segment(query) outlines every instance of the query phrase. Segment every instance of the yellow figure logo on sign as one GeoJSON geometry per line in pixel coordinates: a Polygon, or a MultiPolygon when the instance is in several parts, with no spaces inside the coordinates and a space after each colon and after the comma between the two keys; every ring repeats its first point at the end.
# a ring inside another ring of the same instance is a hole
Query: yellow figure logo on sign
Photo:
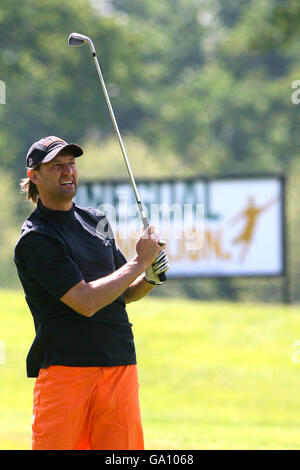
{"type": "Polygon", "coordinates": [[[241,219],[245,219],[245,223],[241,233],[231,242],[235,245],[242,244],[242,248],[240,253],[239,260],[240,262],[244,261],[250,247],[250,245],[253,240],[255,228],[256,228],[259,216],[273,205],[278,199],[278,197],[275,197],[263,205],[261,206],[256,205],[254,198],[255,197],[249,196],[246,208],[244,209],[231,219],[232,224],[241,219]]]}

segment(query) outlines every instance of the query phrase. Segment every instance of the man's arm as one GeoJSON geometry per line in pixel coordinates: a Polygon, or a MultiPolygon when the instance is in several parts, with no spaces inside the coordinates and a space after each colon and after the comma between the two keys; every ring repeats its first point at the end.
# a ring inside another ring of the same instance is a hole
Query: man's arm
{"type": "Polygon", "coordinates": [[[111,303],[125,291],[145,269],[145,265],[135,259],[133,259],[112,274],[88,283],[83,280],[71,288],[60,300],[79,313],[88,317],[92,316],[99,310],[111,303]]]}
{"type": "Polygon", "coordinates": [[[123,293],[144,273],[148,266],[152,264],[161,250],[158,244],[159,238],[153,231],[152,227],[149,227],[140,238],[137,243],[136,248],[137,255],[133,259],[111,274],[102,278],[87,283],[83,280],[78,283],[67,292],[59,299],[74,310],[83,315],[89,317],[93,316],[96,312],[112,302],[123,293]],[[147,237],[144,236],[147,231],[147,237]]]}
{"type": "Polygon", "coordinates": [[[126,303],[134,302],[135,301],[139,300],[144,297],[149,293],[155,288],[155,285],[150,283],[145,280],[145,277],[143,273],[142,275],[137,278],[125,291],[123,294],[125,298],[126,303]]]}

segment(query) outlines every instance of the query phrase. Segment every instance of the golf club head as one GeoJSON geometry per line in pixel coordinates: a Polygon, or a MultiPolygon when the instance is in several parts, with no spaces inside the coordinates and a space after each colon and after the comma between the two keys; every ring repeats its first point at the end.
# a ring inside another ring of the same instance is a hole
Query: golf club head
{"type": "Polygon", "coordinates": [[[74,33],[71,33],[68,38],[68,44],[71,46],[80,46],[90,42],[90,38],[79,33],[74,33]]]}

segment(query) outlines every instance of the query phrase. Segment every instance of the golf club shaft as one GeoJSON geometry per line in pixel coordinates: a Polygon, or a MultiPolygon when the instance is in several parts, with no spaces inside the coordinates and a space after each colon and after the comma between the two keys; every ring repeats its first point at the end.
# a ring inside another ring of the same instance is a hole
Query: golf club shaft
{"type": "MultiPolygon", "coordinates": [[[[88,42],[100,81],[112,121],[118,138],[122,153],[131,183],[135,196],[142,220],[143,225],[145,230],[149,225],[149,223],[142,204],[139,193],[131,168],[126,152],[120,132],[118,126],[114,113],[106,87],[102,73],[97,57],[95,48],[91,39],[85,36],[77,34],[78,42],[77,46],[81,43],[88,42]]],[[[165,281],[166,277],[165,272],[159,274],[160,281],[165,281]]],[[[161,240],[159,243],[160,246],[165,246],[165,241],[161,240]]],[[[69,41],[72,36],[71,34],[69,37],[69,41]]],[[[73,38],[75,35],[73,33],[73,38]]]]}
{"type": "Polygon", "coordinates": [[[92,40],[88,37],[78,33],[71,33],[68,39],[69,44],[78,46],[87,43],[89,44],[90,49],[96,68],[100,81],[104,94],[105,98],[109,111],[115,130],[117,134],[122,153],[124,159],[131,183],[142,219],[143,225],[145,229],[149,226],[148,220],[145,214],[131,168],[129,162],[118,126],[114,113],[106,87],[99,63],[97,57],[95,48],[92,40]]]}
{"type": "Polygon", "coordinates": [[[130,165],[123,142],[114,113],[110,100],[103,77],[99,63],[95,52],[92,52],[92,54],[97,71],[101,84],[109,111],[115,130],[117,134],[122,153],[129,176],[141,216],[144,228],[146,229],[149,225],[148,220],[145,214],[138,190],[130,165]]]}

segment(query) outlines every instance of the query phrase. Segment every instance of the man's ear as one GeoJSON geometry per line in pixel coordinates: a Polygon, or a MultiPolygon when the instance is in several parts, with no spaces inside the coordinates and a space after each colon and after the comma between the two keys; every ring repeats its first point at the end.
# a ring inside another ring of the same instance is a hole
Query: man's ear
{"type": "Polygon", "coordinates": [[[30,180],[35,184],[39,183],[39,179],[38,172],[33,169],[29,169],[27,172],[27,175],[30,180]]]}

